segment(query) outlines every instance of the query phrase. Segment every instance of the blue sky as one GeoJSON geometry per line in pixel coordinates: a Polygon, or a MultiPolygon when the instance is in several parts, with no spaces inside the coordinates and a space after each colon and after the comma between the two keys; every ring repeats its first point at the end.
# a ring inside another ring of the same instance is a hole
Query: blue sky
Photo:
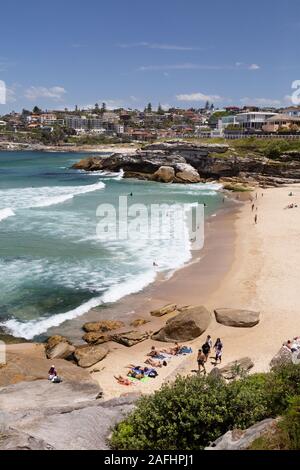
{"type": "Polygon", "coordinates": [[[300,2],[296,0],[252,0],[248,2],[233,0],[208,2],[199,0],[152,0],[148,2],[133,0],[116,0],[109,2],[94,0],[79,1],[73,0],[42,2],[36,0],[20,1],[1,3],[0,80],[6,81],[8,104],[0,106],[0,115],[12,109],[32,108],[35,104],[48,109],[90,105],[104,101],[111,107],[125,106],[142,108],[148,102],[185,107],[201,107],[207,98],[218,106],[250,104],[273,105],[288,104],[292,81],[300,79],[300,2]]]}

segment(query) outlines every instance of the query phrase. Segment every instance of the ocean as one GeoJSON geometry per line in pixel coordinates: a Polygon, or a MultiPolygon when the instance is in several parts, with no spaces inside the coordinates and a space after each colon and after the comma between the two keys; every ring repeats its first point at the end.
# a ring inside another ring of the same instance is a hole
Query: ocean
{"type": "MultiPolygon", "coordinates": [[[[106,239],[97,238],[96,228],[99,221],[95,212],[100,204],[111,204],[118,209],[119,196],[128,196],[128,204],[141,204],[148,209],[153,204],[185,204],[206,203],[205,216],[212,216],[221,207],[223,196],[219,191],[220,186],[215,184],[175,184],[171,185],[152,182],[124,179],[122,173],[88,172],[71,169],[72,164],[83,158],[84,154],[31,152],[0,152],[0,325],[13,335],[32,339],[46,333],[49,328],[84,314],[93,307],[118,301],[127,294],[138,292],[154,281],[159,274],[169,275],[189,261],[192,256],[191,246],[187,236],[172,240],[159,237],[150,240],[145,237],[134,239],[116,239],[108,232],[106,239]]],[[[141,231],[146,230],[147,223],[141,210],[141,231]]]]}

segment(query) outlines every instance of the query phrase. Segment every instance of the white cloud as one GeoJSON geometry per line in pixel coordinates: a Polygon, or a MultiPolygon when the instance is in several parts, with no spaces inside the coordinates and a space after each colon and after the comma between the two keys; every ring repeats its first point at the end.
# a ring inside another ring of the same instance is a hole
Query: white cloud
{"type": "Polygon", "coordinates": [[[100,103],[105,103],[108,110],[109,108],[110,110],[120,108],[124,106],[124,101],[121,99],[102,99],[97,102],[101,105],[100,103]]]}
{"type": "Polygon", "coordinates": [[[16,93],[14,89],[14,88],[7,87],[6,90],[6,99],[7,103],[13,103],[17,101],[16,97],[16,93]]]}
{"type": "Polygon", "coordinates": [[[240,102],[245,105],[267,106],[279,106],[281,105],[281,101],[277,99],[265,98],[253,98],[245,97],[240,99],[240,102]]]}
{"type": "Polygon", "coordinates": [[[205,48],[198,46],[189,46],[170,44],[159,43],[139,42],[135,42],[137,43],[120,44],[119,47],[124,48],[133,48],[142,47],[152,49],[168,50],[181,51],[197,51],[202,50],[205,48]]]}
{"type": "Polygon", "coordinates": [[[183,101],[194,102],[198,101],[202,102],[209,101],[214,101],[214,102],[222,100],[222,97],[218,95],[208,95],[198,92],[196,93],[186,94],[182,94],[176,95],[176,99],[179,101],[183,101]]]}
{"type": "Polygon", "coordinates": [[[259,70],[260,68],[260,66],[254,63],[252,65],[251,63],[248,67],[249,70],[259,70]]]}
{"type": "Polygon", "coordinates": [[[173,64],[151,65],[141,66],[137,69],[140,71],[156,71],[179,70],[241,70],[239,69],[246,70],[256,70],[260,69],[260,66],[256,64],[246,64],[242,62],[236,62],[234,65],[230,64],[225,64],[215,65],[205,64],[189,63],[173,64]]]}
{"type": "Polygon", "coordinates": [[[220,70],[228,68],[228,69],[233,68],[232,66],[206,65],[191,63],[184,63],[182,64],[173,64],[153,65],[141,66],[137,69],[140,71],[157,71],[178,70],[220,70]]]}
{"type": "Polygon", "coordinates": [[[62,87],[58,86],[50,87],[50,88],[39,86],[37,87],[33,86],[25,90],[25,97],[30,100],[34,101],[40,98],[46,98],[50,99],[54,101],[61,101],[65,94],[66,94],[66,90],[62,87]]]}

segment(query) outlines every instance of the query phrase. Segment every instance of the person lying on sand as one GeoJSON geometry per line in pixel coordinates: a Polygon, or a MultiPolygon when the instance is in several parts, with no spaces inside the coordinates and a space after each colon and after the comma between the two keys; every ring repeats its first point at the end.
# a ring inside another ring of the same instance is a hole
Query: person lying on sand
{"type": "Polygon", "coordinates": [[[153,346],[152,345],[151,350],[147,355],[147,356],[154,357],[159,355],[159,351],[156,350],[155,346],[153,346]]]}
{"type": "Polygon", "coordinates": [[[125,378],[124,378],[120,375],[118,376],[114,376],[114,377],[117,381],[120,384],[128,386],[129,385],[133,385],[133,381],[132,383],[129,379],[125,378]]]}
{"type": "Polygon", "coordinates": [[[175,346],[174,347],[169,349],[170,350],[164,349],[163,349],[159,352],[163,353],[166,353],[172,355],[177,355],[180,351],[182,347],[182,346],[177,343],[179,342],[175,342],[175,346]]]}
{"type": "Polygon", "coordinates": [[[141,366],[137,366],[135,367],[130,369],[128,373],[127,374],[128,377],[132,377],[137,379],[140,380],[145,377],[145,372],[144,368],[139,367],[141,366]]]}
{"type": "Polygon", "coordinates": [[[155,360],[151,358],[149,358],[145,361],[145,365],[146,364],[150,365],[155,368],[158,367],[167,366],[167,362],[166,361],[162,361],[162,362],[158,360],[155,360]]]}

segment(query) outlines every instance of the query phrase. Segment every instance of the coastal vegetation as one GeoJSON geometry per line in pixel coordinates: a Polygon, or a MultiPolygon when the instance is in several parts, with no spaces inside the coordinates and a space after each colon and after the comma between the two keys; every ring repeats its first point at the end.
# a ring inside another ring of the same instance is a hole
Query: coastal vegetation
{"type": "MultiPolygon", "coordinates": [[[[300,365],[289,364],[275,369],[268,373],[259,373],[243,377],[228,383],[218,377],[210,376],[206,377],[194,376],[186,378],[178,377],[174,383],[166,384],[152,395],[140,399],[135,410],[124,420],[115,427],[111,440],[112,449],[127,450],[137,449],[142,450],[192,450],[203,449],[230,429],[245,429],[262,420],[283,415],[279,428],[285,440],[285,448],[299,448],[300,420],[299,406],[300,402],[300,365]]],[[[254,445],[264,445],[266,441],[260,440],[254,445]]]]}

